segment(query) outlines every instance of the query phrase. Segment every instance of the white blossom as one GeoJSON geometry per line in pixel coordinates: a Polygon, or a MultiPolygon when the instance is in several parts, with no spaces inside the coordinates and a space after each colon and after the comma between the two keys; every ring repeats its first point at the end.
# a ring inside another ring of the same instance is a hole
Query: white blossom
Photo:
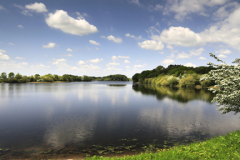
{"type": "Polygon", "coordinates": [[[223,110],[222,115],[231,111],[235,111],[235,114],[239,112],[240,112],[240,59],[236,58],[232,63],[238,63],[237,67],[233,65],[228,66],[226,63],[221,60],[218,59],[214,54],[210,53],[211,54],[209,55],[222,62],[226,64],[223,64],[217,65],[209,62],[208,65],[212,65],[217,66],[218,70],[211,70],[208,75],[201,78],[200,81],[206,80],[207,79],[215,81],[216,85],[213,87],[218,87],[218,89],[211,88],[207,90],[213,91],[213,93],[219,92],[218,93],[213,99],[211,102],[216,102],[220,103],[216,106],[225,105],[225,107],[222,107],[218,109],[219,111],[223,110]]]}

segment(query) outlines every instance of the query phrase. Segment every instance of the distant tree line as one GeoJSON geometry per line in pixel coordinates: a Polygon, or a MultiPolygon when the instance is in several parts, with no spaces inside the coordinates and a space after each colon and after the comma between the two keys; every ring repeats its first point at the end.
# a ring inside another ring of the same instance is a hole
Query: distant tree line
{"type": "Polygon", "coordinates": [[[218,69],[211,66],[201,66],[194,68],[181,65],[170,65],[166,68],[160,65],[161,66],[159,66],[152,70],[147,70],[140,72],[142,73],[137,73],[133,75],[132,79],[134,83],[149,84],[153,84],[165,86],[174,86],[178,85],[182,87],[192,86],[197,85],[206,86],[206,87],[214,85],[216,85],[214,81],[209,80],[203,81],[199,81],[200,77],[205,74],[209,75],[210,70],[214,70],[218,69]]]}
{"type": "Polygon", "coordinates": [[[87,75],[82,76],[78,76],[69,74],[65,74],[61,76],[54,74],[55,75],[49,74],[44,75],[40,76],[41,75],[37,74],[30,76],[22,75],[18,73],[16,75],[12,72],[11,72],[7,74],[6,72],[2,72],[0,76],[0,82],[11,83],[17,83],[36,82],[55,82],[59,81],[66,82],[71,82],[90,81],[94,81],[92,80],[99,81],[128,81],[129,79],[124,75],[117,74],[115,75],[111,75],[103,77],[85,76],[87,75]]]}
{"type": "Polygon", "coordinates": [[[98,77],[94,80],[101,81],[129,81],[129,77],[128,79],[127,76],[119,74],[115,74],[117,75],[110,75],[102,77],[98,77]]]}
{"type": "Polygon", "coordinates": [[[18,73],[16,75],[12,72],[10,72],[7,76],[7,73],[6,72],[2,72],[0,76],[0,82],[13,83],[18,83],[35,82],[52,82],[56,81],[71,82],[87,81],[91,81],[96,77],[85,76],[87,75],[82,76],[78,76],[69,74],[65,74],[61,76],[54,74],[55,75],[49,74],[48,74],[41,76],[38,74],[37,74],[30,76],[22,75],[18,73]]]}

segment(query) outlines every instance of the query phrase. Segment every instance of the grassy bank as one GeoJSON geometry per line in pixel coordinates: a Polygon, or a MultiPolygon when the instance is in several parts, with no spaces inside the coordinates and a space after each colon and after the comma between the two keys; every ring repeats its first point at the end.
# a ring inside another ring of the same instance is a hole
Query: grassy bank
{"type": "Polygon", "coordinates": [[[223,136],[219,136],[202,142],[198,142],[192,143],[189,145],[180,145],[169,149],[165,149],[159,150],[155,153],[141,153],[140,155],[130,156],[125,155],[124,157],[102,157],[94,156],[90,158],[85,158],[88,160],[95,160],[99,159],[108,160],[144,160],[148,159],[157,160],[172,160],[170,159],[179,160],[188,160],[197,159],[195,160],[201,159],[205,160],[214,159],[235,160],[240,159],[240,130],[236,131],[234,131],[227,134],[223,136]]]}

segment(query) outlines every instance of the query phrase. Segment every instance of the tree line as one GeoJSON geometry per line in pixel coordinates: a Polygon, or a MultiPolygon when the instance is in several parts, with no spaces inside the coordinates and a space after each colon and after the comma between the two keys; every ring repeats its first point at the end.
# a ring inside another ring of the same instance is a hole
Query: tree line
{"type": "Polygon", "coordinates": [[[200,66],[195,68],[181,65],[172,65],[172,64],[165,68],[161,65],[152,70],[147,70],[140,72],[142,73],[137,73],[133,75],[132,79],[134,83],[149,84],[172,86],[180,85],[182,87],[192,86],[194,85],[211,86],[216,84],[214,81],[208,80],[201,82],[199,80],[201,76],[205,74],[209,74],[210,71],[218,69],[211,66],[207,66],[209,67],[204,66],[200,66]]]}
{"type": "Polygon", "coordinates": [[[90,81],[94,81],[92,80],[99,81],[128,81],[129,79],[124,75],[117,74],[115,75],[111,75],[103,77],[87,76],[86,75],[82,76],[78,76],[69,74],[65,74],[61,76],[60,76],[56,74],[52,75],[53,74],[48,74],[40,76],[39,74],[32,75],[30,76],[22,75],[19,73],[16,74],[16,75],[12,72],[11,72],[7,74],[6,72],[2,72],[0,76],[0,82],[11,83],[17,83],[36,82],[54,82],[58,81],[67,82],[71,82],[90,81]]]}

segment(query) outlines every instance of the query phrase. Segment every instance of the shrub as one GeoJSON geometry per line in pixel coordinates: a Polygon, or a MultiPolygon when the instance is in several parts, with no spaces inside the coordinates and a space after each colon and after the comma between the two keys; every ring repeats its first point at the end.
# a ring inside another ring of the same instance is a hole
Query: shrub
{"type": "Polygon", "coordinates": [[[53,79],[47,76],[44,76],[43,79],[44,82],[53,82],[53,79]]]}

